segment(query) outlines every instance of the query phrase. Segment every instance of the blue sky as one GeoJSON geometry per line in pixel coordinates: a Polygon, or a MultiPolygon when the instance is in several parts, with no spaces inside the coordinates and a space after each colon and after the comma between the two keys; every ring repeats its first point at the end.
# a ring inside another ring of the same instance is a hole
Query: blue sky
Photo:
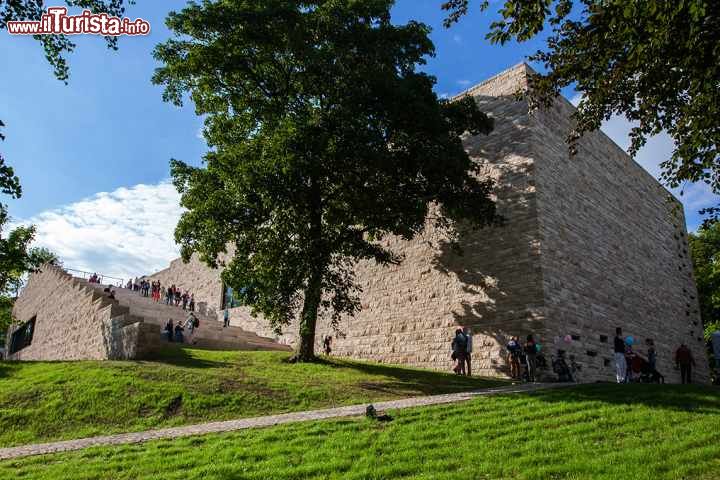
{"type": "MultiPolygon", "coordinates": [[[[198,164],[206,146],[199,134],[202,124],[190,104],[180,109],[161,101],[162,89],[149,82],[156,64],[151,55],[153,47],[170,36],[163,22],[168,12],[184,7],[186,0],[140,0],[126,12],[131,19],[141,17],[152,23],[152,34],[146,37],[120,38],[118,52],[108,51],[102,38],[86,36],[74,37],[79,47],[69,57],[72,74],[68,86],[55,79],[38,43],[30,38],[12,37],[0,31],[0,64],[3,70],[0,93],[0,117],[6,124],[6,141],[0,144],[0,150],[19,176],[25,192],[21,200],[8,202],[13,220],[38,224],[38,244],[46,245],[60,254],[67,266],[98,270],[110,275],[125,276],[159,269],[178,253],[172,239],[172,229],[180,214],[175,191],[167,183],[169,158],[176,158],[198,164]]],[[[518,45],[492,46],[483,38],[490,16],[474,12],[449,30],[442,28],[441,0],[399,0],[393,12],[395,21],[419,20],[432,26],[437,56],[428,60],[426,70],[437,77],[437,93],[451,95],[521,61],[542,45],[540,39],[518,45]]],[[[651,140],[637,160],[656,175],[657,165],[672,152],[672,142],[665,136],[651,140]]],[[[704,187],[690,187],[684,197],[690,230],[698,224],[697,210],[715,201],[704,187]]],[[[603,128],[616,142],[626,149],[629,124],[622,119],[613,119],[603,128]]],[[[572,98],[572,90],[564,94],[572,98]]]]}

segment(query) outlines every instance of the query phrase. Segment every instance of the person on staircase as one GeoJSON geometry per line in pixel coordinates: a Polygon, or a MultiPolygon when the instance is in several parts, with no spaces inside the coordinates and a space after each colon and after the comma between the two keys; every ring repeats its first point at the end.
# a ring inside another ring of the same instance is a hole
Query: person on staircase
{"type": "Polygon", "coordinates": [[[229,307],[228,309],[227,305],[224,311],[224,317],[223,328],[226,328],[230,326],[230,322],[229,307]]]}
{"type": "Polygon", "coordinates": [[[174,328],[172,319],[169,319],[167,323],[166,322],[165,331],[167,336],[168,342],[173,342],[173,340],[174,328]]]}
{"type": "Polygon", "coordinates": [[[187,306],[189,301],[189,295],[187,289],[182,295],[181,299],[182,303],[182,308],[183,310],[187,310],[187,306]]]}
{"type": "Polygon", "coordinates": [[[175,299],[174,297],[175,306],[179,306],[180,303],[182,298],[181,290],[178,288],[176,288],[175,293],[175,299]]]}
{"type": "Polygon", "coordinates": [[[195,303],[194,294],[192,294],[190,295],[189,304],[189,310],[192,312],[196,311],[195,310],[195,303]]]}
{"type": "Polygon", "coordinates": [[[199,327],[199,319],[195,316],[193,312],[190,312],[185,322],[185,328],[188,332],[187,339],[188,344],[195,344],[198,342],[194,339],[194,335],[195,329],[199,327]]]}
{"type": "Polygon", "coordinates": [[[184,329],[180,321],[175,326],[175,342],[180,343],[184,343],[184,329]]]}

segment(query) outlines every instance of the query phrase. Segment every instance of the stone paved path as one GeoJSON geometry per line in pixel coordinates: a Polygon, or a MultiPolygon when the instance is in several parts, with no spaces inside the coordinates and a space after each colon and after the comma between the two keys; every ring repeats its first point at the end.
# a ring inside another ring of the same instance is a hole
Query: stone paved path
{"type": "MultiPolygon", "coordinates": [[[[130,444],[162,439],[171,439],[203,434],[226,432],[291,423],[342,417],[364,415],[367,404],[307,411],[201,424],[179,427],[104,436],[40,444],[34,444],[0,449],[0,460],[4,460],[38,455],[79,450],[91,447],[130,444]]],[[[524,384],[466,392],[419,397],[373,403],[377,410],[390,410],[460,402],[469,400],[476,397],[510,393],[519,393],[545,389],[567,387],[575,384],[558,383],[554,384],[524,384]]]]}

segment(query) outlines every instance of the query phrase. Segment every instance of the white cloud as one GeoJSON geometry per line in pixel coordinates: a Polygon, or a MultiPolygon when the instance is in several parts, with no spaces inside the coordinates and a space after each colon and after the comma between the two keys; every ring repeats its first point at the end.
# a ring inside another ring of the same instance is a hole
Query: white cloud
{"type": "Polygon", "coordinates": [[[43,212],[31,218],[13,222],[17,224],[32,224],[37,226],[36,246],[44,246],[56,253],[68,268],[91,271],[125,279],[154,272],[167,267],[170,260],[178,257],[179,251],[173,240],[173,232],[182,212],[177,191],[168,180],[155,185],[140,184],[129,188],[120,188],[111,192],[103,192],[69,205],[43,212]]]}
{"type": "Polygon", "coordinates": [[[470,86],[471,82],[470,80],[462,79],[463,80],[459,80],[458,79],[457,84],[464,87],[470,86]]]}

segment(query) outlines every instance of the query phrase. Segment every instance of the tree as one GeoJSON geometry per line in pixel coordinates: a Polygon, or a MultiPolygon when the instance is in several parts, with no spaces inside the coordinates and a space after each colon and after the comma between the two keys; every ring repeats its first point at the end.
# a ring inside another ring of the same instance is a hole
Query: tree
{"type": "MultiPolygon", "coordinates": [[[[630,155],[634,155],[645,143],[648,137],[665,131],[673,138],[676,147],[671,158],[662,163],[662,178],[670,187],[678,187],[687,182],[705,182],[720,194],[720,30],[720,3],[715,0],[664,1],[660,0],[629,1],[625,0],[505,0],[499,11],[499,19],[492,23],[487,37],[491,42],[503,44],[512,39],[524,41],[534,37],[548,25],[552,30],[544,49],[531,56],[530,60],[543,63],[548,73],[533,78],[530,97],[540,104],[547,104],[565,87],[572,85],[583,94],[575,118],[578,126],[568,136],[572,153],[574,142],[586,132],[599,129],[603,120],[621,114],[637,124],[631,131],[630,155]]],[[[466,14],[470,4],[469,0],[449,0],[442,5],[449,13],[445,23],[448,27],[466,14]]],[[[477,4],[482,11],[490,7],[486,0],[477,4]]],[[[704,212],[718,214],[717,207],[704,212]]]]}
{"type": "Polygon", "coordinates": [[[706,341],[711,333],[720,329],[720,222],[715,222],[699,229],[697,233],[690,233],[689,238],[689,248],[694,267],[695,278],[698,291],[701,315],[705,329],[706,341]]]}
{"type": "Polygon", "coordinates": [[[385,266],[402,260],[379,242],[390,233],[409,239],[423,229],[432,202],[438,206],[430,221],[449,229],[457,219],[479,227],[496,221],[495,205],[489,198],[492,182],[479,177],[478,169],[464,151],[459,135],[488,133],[493,125],[470,98],[453,104],[439,101],[432,90],[435,79],[415,69],[434,50],[425,25],[413,22],[398,27],[390,22],[391,0],[251,0],[240,2],[206,1],[169,15],[166,25],[179,36],[156,47],[155,56],[162,63],[153,80],[165,86],[164,99],[179,105],[188,91],[199,115],[205,115],[205,136],[211,148],[201,169],[176,161],[171,162],[172,177],[186,209],[174,233],[185,261],[196,251],[204,262],[215,267],[229,243],[231,256],[221,276],[238,294],[240,302],[263,316],[278,330],[299,314],[300,329],[295,361],[312,361],[318,311],[328,311],[335,327],[343,314],[352,315],[360,308],[352,269],[357,259],[371,259],[385,266]]]}

